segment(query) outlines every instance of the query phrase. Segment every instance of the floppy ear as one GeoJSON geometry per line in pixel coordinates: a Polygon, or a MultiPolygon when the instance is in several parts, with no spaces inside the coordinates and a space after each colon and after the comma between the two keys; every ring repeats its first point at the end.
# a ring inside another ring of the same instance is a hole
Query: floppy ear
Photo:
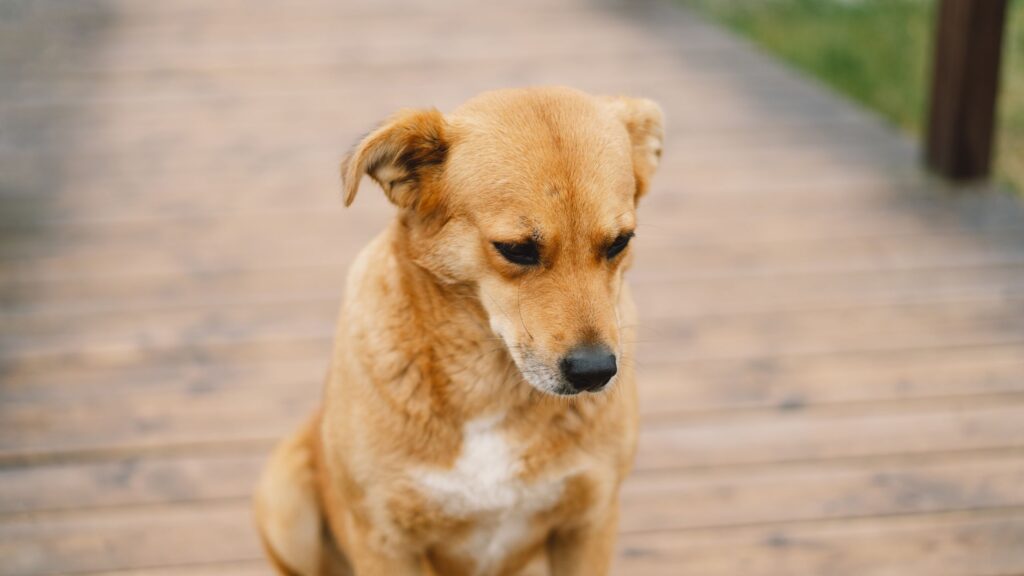
{"type": "Polygon", "coordinates": [[[637,189],[636,194],[637,201],[646,193],[651,179],[660,161],[663,138],[663,114],[661,108],[652,100],[642,98],[620,97],[604,97],[616,116],[624,123],[632,144],[632,156],[637,189]]]}
{"type": "Polygon", "coordinates": [[[341,172],[345,205],[349,206],[353,202],[363,174],[368,174],[380,185],[391,202],[402,208],[421,208],[435,204],[438,200],[425,197],[431,181],[437,177],[447,156],[448,146],[445,136],[445,119],[437,109],[400,111],[363,139],[342,161],[341,172]]]}

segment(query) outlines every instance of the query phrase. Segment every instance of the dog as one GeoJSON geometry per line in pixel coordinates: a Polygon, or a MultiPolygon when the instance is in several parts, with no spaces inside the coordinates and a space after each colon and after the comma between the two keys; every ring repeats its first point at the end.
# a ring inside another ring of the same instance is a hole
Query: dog
{"type": "Polygon", "coordinates": [[[349,272],[321,407],[306,424],[274,450],[255,494],[256,521],[266,553],[281,574],[302,576],[348,574],[362,576],[543,574],[593,576],[608,573],[614,552],[620,485],[632,466],[638,431],[637,395],[632,364],[636,312],[623,276],[631,261],[637,202],[644,196],[660,158],[663,133],[661,108],[648,99],[594,96],[566,88],[527,88],[483,93],[446,116],[434,109],[401,111],[366,136],[342,162],[344,204],[351,205],[364,175],[371,176],[398,210],[394,222],[361,251],[349,272]]]}

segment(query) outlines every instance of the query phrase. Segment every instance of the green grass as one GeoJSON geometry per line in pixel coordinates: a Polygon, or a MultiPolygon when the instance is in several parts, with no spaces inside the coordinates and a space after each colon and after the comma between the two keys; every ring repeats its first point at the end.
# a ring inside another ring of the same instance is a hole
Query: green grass
{"type": "MultiPolygon", "coordinates": [[[[928,80],[930,76],[931,42],[936,0],[680,0],[686,4],[724,24],[796,66],[816,76],[839,91],[877,111],[894,123],[915,133],[919,133],[926,114],[928,80]]],[[[1005,41],[997,141],[997,171],[999,176],[1010,181],[1019,190],[1024,190],[1024,0],[1011,0],[1005,41]]]]}

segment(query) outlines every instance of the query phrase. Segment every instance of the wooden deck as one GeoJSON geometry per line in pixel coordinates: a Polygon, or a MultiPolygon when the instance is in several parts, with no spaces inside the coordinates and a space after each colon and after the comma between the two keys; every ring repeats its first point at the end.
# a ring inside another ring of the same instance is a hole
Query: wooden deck
{"type": "Polygon", "coordinates": [[[503,3],[419,1],[109,0],[11,1],[0,9],[0,574],[268,575],[250,522],[249,492],[271,443],[300,421],[317,399],[346,265],[391,214],[381,195],[368,190],[350,212],[341,209],[336,166],[341,153],[365,130],[397,107],[432,104],[446,110],[485,88],[557,82],[597,92],[641,94],[660,100],[670,120],[664,164],[641,210],[637,266],[631,274],[642,312],[644,336],[639,355],[644,417],[638,467],[625,490],[617,573],[635,575],[1010,576],[1024,574],[1024,208],[999,192],[956,193],[920,173],[917,146],[870,115],[684,11],[662,3],[587,1],[503,3]]]}

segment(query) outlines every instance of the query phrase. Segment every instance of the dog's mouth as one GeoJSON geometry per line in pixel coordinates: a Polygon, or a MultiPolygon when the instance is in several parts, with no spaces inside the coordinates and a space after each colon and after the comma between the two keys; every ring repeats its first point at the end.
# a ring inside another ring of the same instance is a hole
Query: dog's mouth
{"type": "Polygon", "coordinates": [[[506,326],[492,315],[491,326],[493,333],[499,337],[523,378],[533,388],[545,394],[564,397],[576,396],[583,393],[598,394],[613,386],[617,376],[621,354],[607,345],[593,342],[578,344],[567,351],[556,361],[551,361],[530,346],[518,343],[510,336],[506,326]]]}
{"type": "Polygon", "coordinates": [[[572,389],[562,377],[558,370],[532,353],[528,350],[512,349],[512,357],[524,379],[533,387],[542,392],[558,396],[572,396],[578,394],[577,390],[572,389]],[[516,350],[521,351],[518,355],[516,350]]]}
{"type": "Polygon", "coordinates": [[[565,377],[564,368],[557,367],[545,361],[530,350],[519,346],[510,346],[509,350],[512,358],[523,377],[532,387],[543,393],[556,396],[569,397],[579,395],[583,393],[594,394],[600,393],[614,385],[616,375],[613,375],[601,384],[584,388],[573,384],[565,377]]]}

